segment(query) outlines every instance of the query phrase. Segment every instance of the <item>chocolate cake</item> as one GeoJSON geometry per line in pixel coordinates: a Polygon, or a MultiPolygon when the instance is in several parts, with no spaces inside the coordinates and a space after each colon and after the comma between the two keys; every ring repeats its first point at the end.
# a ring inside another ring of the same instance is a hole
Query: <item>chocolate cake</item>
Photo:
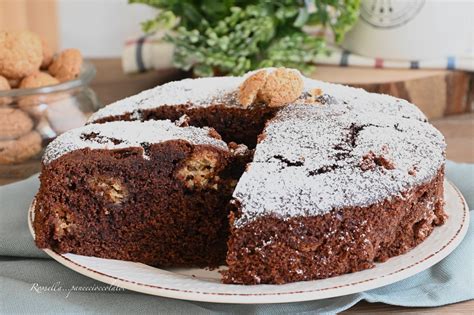
{"type": "Polygon", "coordinates": [[[228,267],[223,273],[223,282],[239,284],[282,283],[325,278],[374,267],[374,263],[406,252],[424,240],[436,225],[444,224],[443,195],[445,144],[442,136],[415,106],[403,100],[358,89],[308,79],[289,69],[267,69],[239,77],[192,79],[169,83],[110,105],[93,115],[86,126],[66,133],[51,143],[44,156],[40,190],[37,196],[34,222],[37,246],[58,251],[141,262],[157,267],[180,266],[216,266],[225,262],[228,267]]]}

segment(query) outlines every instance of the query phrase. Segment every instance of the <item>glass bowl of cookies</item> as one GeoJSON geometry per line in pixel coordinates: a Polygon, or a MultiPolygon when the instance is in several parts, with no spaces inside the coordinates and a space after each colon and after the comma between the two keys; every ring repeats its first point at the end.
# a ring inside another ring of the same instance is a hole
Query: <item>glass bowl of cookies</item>
{"type": "MultiPolygon", "coordinates": [[[[50,60],[46,62],[43,55],[41,65],[26,72],[3,65],[0,52],[0,177],[6,181],[25,178],[39,171],[41,158],[44,148],[56,137],[67,130],[84,125],[90,115],[101,106],[94,92],[89,86],[96,73],[95,67],[91,64],[83,61],[79,51],[74,49],[68,49],[54,56],[51,55],[50,60]]],[[[0,47],[3,35],[0,31],[0,47]]],[[[19,60],[14,60],[17,66],[19,60]]]]}

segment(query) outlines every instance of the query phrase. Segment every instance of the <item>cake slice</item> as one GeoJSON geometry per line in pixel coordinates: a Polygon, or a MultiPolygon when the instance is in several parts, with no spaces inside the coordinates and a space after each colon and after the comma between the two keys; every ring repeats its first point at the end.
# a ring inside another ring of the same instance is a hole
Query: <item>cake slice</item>
{"type": "Polygon", "coordinates": [[[106,124],[93,124],[70,131],[60,136],[49,145],[44,156],[40,190],[36,197],[35,219],[36,243],[41,248],[49,248],[62,253],[68,252],[85,255],[141,262],[154,266],[217,266],[224,263],[228,230],[227,207],[233,188],[245,165],[245,153],[234,156],[235,148],[229,149],[214,130],[209,128],[179,127],[169,121],[130,122],[120,121],[106,124]]]}
{"type": "Polygon", "coordinates": [[[370,106],[370,100],[361,97],[350,102],[354,107],[347,111],[343,102],[314,106],[293,104],[282,109],[264,130],[257,145],[253,159],[234,190],[232,202],[234,209],[231,214],[227,261],[228,268],[223,274],[224,283],[257,284],[277,284],[326,278],[371,268],[374,264],[405,253],[426,239],[435,227],[445,222],[446,214],[443,209],[444,141],[442,135],[419,115],[406,113],[416,109],[404,108],[405,113],[391,111],[392,103],[387,103],[384,109],[374,113],[366,110],[364,106],[370,106]]]}

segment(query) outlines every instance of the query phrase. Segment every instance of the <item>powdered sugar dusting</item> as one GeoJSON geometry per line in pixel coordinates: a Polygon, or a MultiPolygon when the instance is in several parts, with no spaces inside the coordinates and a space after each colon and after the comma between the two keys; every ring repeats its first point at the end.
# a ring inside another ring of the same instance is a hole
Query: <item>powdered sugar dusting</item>
{"type": "MultiPolygon", "coordinates": [[[[132,119],[141,120],[141,110],[157,108],[162,106],[185,105],[192,107],[206,107],[218,104],[232,107],[240,105],[237,100],[237,92],[240,85],[254,71],[242,77],[221,77],[190,79],[171,82],[142,92],[136,95],[115,102],[98,111],[89,118],[90,123],[109,117],[130,114],[132,119]]],[[[394,115],[404,115],[421,119],[426,119],[417,107],[404,100],[395,98],[387,95],[369,93],[362,89],[349,87],[342,85],[328,83],[303,77],[304,85],[304,92],[309,92],[315,88],[320,88],[326,95],[337,99],[339,104],[349,103],[343,106],[346,111],[362,103],[367,104],[359,109],[373,112],[382,112],[394,115]]],[[[271,72],[274,68],[265,68],[271,72]]]]}
{"type": "MultiPolygon", "coordinates": [[[[265,137],[257,146],[253,162],[238,183],[233,196],[242,206],[242,215],[235,223],[238,227],[265,215],[273,214],[283,218],[305,215],[319,215],[335,209],[350,206],[365,206],[380,202],[389,197],[401,196],[415,186],[433,179],[444,162],[445,143],[442,135],[428,123],[422,112],[409,102],[386,95],[368,93],[361,89],[304,78],[304,91],[302,97],[281,110],[265,129],[265,137]],[[324,93],[317,98],[317,104],[307,105],[307,96],[317,87],[324,93]]],[[[204,107],[216,105],[241,106],[236,99],[238,88],[246,76],[197,79],[172,82],[110,105],[91,117],[90,122],[113,116],[130,114],[132,119],[141,119],[141,111],[167,105],[185,105],[191,107],[204,107]]]]}
{"type": "Polygon", "coordinates": [[[367,206],[384,200],[388,197],[400,196],[416,185],[426,182],[432,179],[444,162],[445,139],[435,128],[425,121],[425,117],[411,103],[401,111],[391,97],[386,98],[385,104],[374,94],[375,100],[340,99],[338,94],[332,104],[310,105],[291,105],[280,111],[274,121],[267,126],[264,139],[257,146],[253,162],[246,173],[242,176],[234,192],[234,198],[241,203],[242,216],[234,222],[235,226],[242,226],[262,216],[272,214],[283,218],[306,215],[320,215],[335,209],[351,206],[367,206]],[[382,157],[394,165],[393,170],[374,163],[373,169],[364,170],[361,164],[371,151],[375,157],[382,157]],[[416,169],[416,174],[412,175],[412,169],[416,169]]]}
{"type": "Polygon", "coordinates": [[[211,78],[187,79],[179,81],[170,82],[152,89],[144,91],[136,95],[118,101],[105,107],[94,114],[90,117],[89,122],[93,122],[109,116],[115,116],[129,113],[136,119],[140,119],[140,111],[146,109],[151,109],[166,105],[170,106],[175,105],[204,106],[218,103],[235,104],[235,102],[228,102],[228,98],[235,98],[235,91],[244,79],[240,77],[215,77],[211,78]]]}
{"type": "MultiPolygon", "coordinates": [[[[184,127],[179,127],[167,120],[162,121],[148,121],[144,122],[134,121],[118,121],[105,124],[91,124],[86,126],[71,130],[61,135],[48,145],[43,158],[43,163],[48,164],[66,153],[85,148],[96,149],[106,149],[110,150],[137,147],[141,148],[145,145],[173,140],[184,140],[196,145],[202,144],[211,145],[227,150],[227,146],[223,141],[210,137],[208,128],[184,127]]],[[[147,158],[144,149],[144,158],[147,158]]]]}

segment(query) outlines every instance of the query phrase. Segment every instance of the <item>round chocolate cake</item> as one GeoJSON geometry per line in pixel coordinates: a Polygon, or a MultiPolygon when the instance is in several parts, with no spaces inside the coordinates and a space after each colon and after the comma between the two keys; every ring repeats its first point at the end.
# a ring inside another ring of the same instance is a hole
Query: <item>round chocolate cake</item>
{"type": "Polygon", "coordinates": [[[163,85],[109,105],[92,116],[88,125],[63,134],[49,145],[44,156],[40,190],[36,198],[34,226],[37,246],[57,251],[140,262],[159,267],[182,266],[228,266],[223,275],[223,282],[238,284],[283,283],[324,278],[374,267],[375,262],[405,253],[428,237],[434,227],[444,223],[443,194],[445,143],[442,135],[429,123],[419,109],[406,101],[389,96],[369,93],[363,90],[304,78],[295,70],[280,68],[252,72],[243,77],[222,77],[184,80],[163,85]]]}

